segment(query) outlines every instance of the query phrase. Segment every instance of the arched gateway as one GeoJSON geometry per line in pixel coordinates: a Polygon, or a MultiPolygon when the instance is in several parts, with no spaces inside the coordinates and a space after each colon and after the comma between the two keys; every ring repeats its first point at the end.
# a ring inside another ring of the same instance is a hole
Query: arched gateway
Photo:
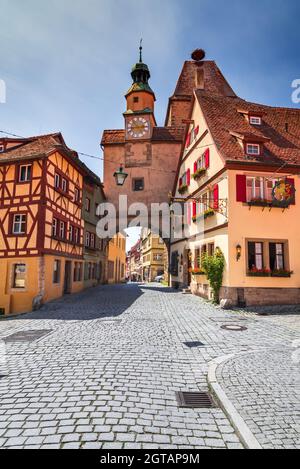
{"type": "MultiPolygon", "coordinates": [[[[158,127],[155,118],[155,95],[149,84],[150,74],[149,68],[142,60],[142,48],[140,48],[140,60],[133,68],[131,74],[133,82],[125,96],[127,105],[124,115],[124,128],[117,130],[105,130],[101,142],[104,153],[104,187],[108,202],[115,206],[118,215],[120,211],[120,196],[127,196],[127,203],[128,207],[138,202],[145,205],[150,216],[152,203],[160,204],[169,202],[169,194],[172,190],[175,182],[176,172],[184,138],[185,126],[183,119],[188,117],[188,110],[184,103],[192,101],[190,96],[185,97],[182,102],[184,106],[179,108],[176,101],[177,110],[174,106],[172,117],[168,118],[164,127],[158,127]],[[117,186],[114,176],[121,166],[128,176],[123,186],[117,186]]],[[[128,212],[129,223],[134,216],[128,212]]],[[[148,220],[144,220],[143,226],[148,225],[148,220]]],[[[169,104],[172,106],[172,97],[169,104]]]]}

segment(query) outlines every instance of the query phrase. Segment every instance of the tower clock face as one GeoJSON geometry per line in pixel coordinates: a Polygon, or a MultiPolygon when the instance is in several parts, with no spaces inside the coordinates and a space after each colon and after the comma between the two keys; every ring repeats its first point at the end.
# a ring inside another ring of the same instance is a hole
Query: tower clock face
{"type": "Polygon", "coordinates": [[[142,138],[148,136],[150,127],[149,121],[146,119],[142,117],[136,117],[128,121],[127,127],[128,135],[133,138],[142,138]]]}

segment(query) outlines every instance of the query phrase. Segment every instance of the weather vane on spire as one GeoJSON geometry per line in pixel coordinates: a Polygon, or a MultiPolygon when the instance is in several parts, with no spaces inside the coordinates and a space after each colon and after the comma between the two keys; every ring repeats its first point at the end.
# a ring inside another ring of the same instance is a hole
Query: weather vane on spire
{"type": "Polygon", "coordinates": [[[143,48],[142,43],[143,43],[143,39],[141,37],[140,44],[140,48],[139,46],[140,54],[140,63],[142,63],[142,52],[143,48]]]}

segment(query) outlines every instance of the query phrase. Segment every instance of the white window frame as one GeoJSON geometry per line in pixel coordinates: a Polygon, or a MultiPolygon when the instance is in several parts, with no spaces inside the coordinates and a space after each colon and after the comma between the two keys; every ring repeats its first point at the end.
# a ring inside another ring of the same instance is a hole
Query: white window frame
{"type": "Polygon", "coordinates": [[[87,197],[86,196],[85,203],[85,209],[89,214],[91,207],[91,200],[87,197]]]}
{"type": "Polygon", "coordinates": [[[79,244],[79,229],[80,228],[76,227],[74,229],[74,240],[75,244],[79,244]]]}
{"type": "Polygon", "coordinates": [[[77,203],[79,203],[80,199],[80,191],[78,187],[75,187],[74,192],[74,201],[77,203]]]}
{"type": "Polygon", "coordinates": [[[90,247],[90,233],[88,232],[86,232],[85,239],[85,245],[86,247],[90,247]]]}
{"type": "Polygon", "coordinates": [[[260,126],[262,123],[262,119],[261,117],[252,115],[252,116],[249,117],[249,121],[251,125],[255,125],[260,126]]]}
{"type": "Polygon", "coordinates": [[[246,151],[247,155],[252,156],[260,156],[261,152],[261,145],[259,144],[251,143],[247,143],[246,146],[246,151]],[[257,151],[257,152],[253,150],[256,149],[257,151]]]}
{"type": "Polygon", "coordinates": [[[57,222],[58,222],[57,218],[53,218],[52,225],[52,236],[55,237],[57,236],[57,222]]]}
{"type": "Polygon", "coordinates": [[[56,189],[60,189],[60,180],[61,178],[59,174],[57,173],[55,173],[54,181],[54,185],[56,189]]]}
{"type": "Polygon", "coordinates": [[[60,220],[59,223],[59,235],[60,239],[64,239],[65,238],[66,230],[65,232],[66,228],[66,223],[64,221],[60,220]]]}
{"type": "Polygon", "coordinates": [[[62,178],[61,181],[61,188],[63,192],[67,192],[67,180],[64,178],[62,178]]]}
{"type": "Polygon", "coordinates": [[[96,234],[92,233],[90,235],[90,246],[91,248],[95,248],[95,235],[96,234]]]}
{"type": "Polygon", "coordinates": [[[69,232],[69,241],[72,242],[73,242],[74,232],[73,224],[72,226],[70,223],[69,232]]]}
{"type": "Polygon", "coordinates": [[[26,232],[26,227],[27,215],[25,214],[14,214],[13,221],[13,233],[14,235],[18,235],[25,234],[26,232]],[[16,219],[19,218],[18,220],[16,219]]]}
{"type": "Polygon", "coordinates": [[[29,182],[31,181],[32,173],[32,165],[30,164],[28,165],[21,165],[19,168],[19,182],[29,182]],[[21,176],[22,174],[22,168],[25,168],[25,176],[23,180],[21,176]],[[30,168],[30,172],[29,170],[30,168]]]}

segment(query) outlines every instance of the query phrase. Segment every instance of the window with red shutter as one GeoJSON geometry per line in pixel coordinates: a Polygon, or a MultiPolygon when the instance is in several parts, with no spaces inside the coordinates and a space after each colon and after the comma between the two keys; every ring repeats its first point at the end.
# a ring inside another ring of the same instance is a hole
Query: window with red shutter
{"type": "Polygon", "coordinates": [[[193,201],[193,209],[192,214],[193,212],[193,217],[196,217],[197,215],[197,205],[196,201],[193,201]]]}
{"type": "Polygon", "coordinates": [[[247,200],[247,193],[246,180],[246,176],[244,175],[238,175],[236,176],[237,202],[241,202],[245,203],[247,200]]]}
{"type": "Polygon", "coordinates": [[[194,164],[194,174],[197,172],[198,168],[198,164],[197,160],[194,164]]]}
{"type": "Polygon", "coordinates": [[[208,168],[209,168],[210,164],[210,149],[207,149],[205,152],[205,167],[208,168]]]}
{"type": "Polygon", "coordinates": [[[191,172],[189,168],[187,171],[187,184],[189,187],[191,180],[191,172]]]}

